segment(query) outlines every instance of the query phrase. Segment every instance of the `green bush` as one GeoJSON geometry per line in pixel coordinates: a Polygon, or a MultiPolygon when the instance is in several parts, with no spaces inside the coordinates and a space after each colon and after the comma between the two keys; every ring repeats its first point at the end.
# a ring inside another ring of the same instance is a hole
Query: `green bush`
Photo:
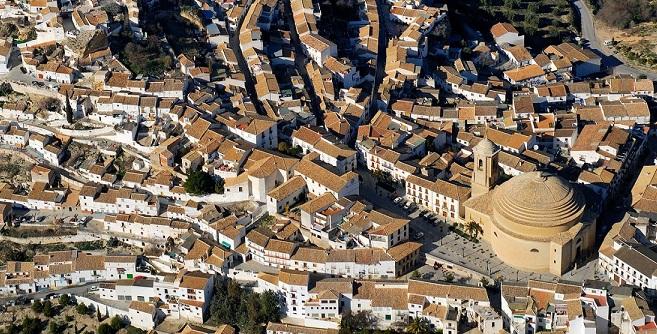
{"type": "Polygon", "coordinates": [[[102,323],[98,328],[96,332],[96,334],[115,334],[115,332],[113,328],[108,324],[106,323],[102,323]]]}
{"type": "Polygon", "coordinates": [[[198,195],[203,195],[215,192],[218,193],[223,193],[224,181],[220,178],[216,182],[211,175],[206,172],[202,171],[194,171],[189,174],[187,179],[183,185],[186,192],[191,194],[198,195]]]}
{"type": "Polygon", "coordinates": [[[72,300],[70,296],[67,294],[62,294],[59,298],[59,304],[63,306],[66,306],[70,304],[72,300]]]}
{"type": "Polygon", "coordinates": [[[44,307],[42,302],[38,300],[37,300],[33,302],[31,306],[32,311],[33,311],[36,313],[42,313],[44,307]]]}
{"type": "Polygon", "coordinates": [[[89,314],[89,309],[85,304],[81,303],[77,305],[76,308],[77,313],[83,315],[89,314]]]}
{"type": "Polygon", "coordinates": [[[118,316],[114,316],[110,321],[110,327],[116,331],[117,331],[124,327],[124,323],[122,319],[118,316]]]}
{"type": "Polygon", "coordinates": [[[47,317],[53,317],[55,314],[55,310],[51,301],[49,300],[48,300],[43,303],[43,314],[47,317]]]}

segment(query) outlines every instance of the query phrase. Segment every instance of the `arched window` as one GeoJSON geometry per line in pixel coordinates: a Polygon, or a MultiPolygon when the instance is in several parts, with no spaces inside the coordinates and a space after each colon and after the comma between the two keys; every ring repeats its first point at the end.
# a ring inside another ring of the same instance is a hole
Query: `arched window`
{"type": "Polygon", "coordinates": [[[483,160],[481,159],[479,159],[478,164],[478,169],[481,170],[483,169],[483,160]]]}
{"type": "Polygon", "coordinates": [[[533,248],[533,249],[530,250],[530,252],[534,253],[538,253],[539,252],[538,249],[533,248]]]}

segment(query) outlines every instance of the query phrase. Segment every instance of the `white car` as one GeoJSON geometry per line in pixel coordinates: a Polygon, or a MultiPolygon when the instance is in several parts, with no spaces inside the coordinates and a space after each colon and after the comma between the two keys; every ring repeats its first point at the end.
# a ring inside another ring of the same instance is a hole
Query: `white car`
{"type": "Polygon", "coordinates": [[[393,203],[398,204],[402,202],[403,201],[403,197],[396,197],[393,201],[393,203]]]}

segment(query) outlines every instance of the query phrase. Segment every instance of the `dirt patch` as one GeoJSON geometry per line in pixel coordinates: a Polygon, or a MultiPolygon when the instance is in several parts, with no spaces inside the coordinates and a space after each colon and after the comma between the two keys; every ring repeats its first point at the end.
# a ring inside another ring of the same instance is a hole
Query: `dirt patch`
{"type": "MultiPolygon", "coordinates": [[[[74,299],[70,300],[69,304],[61,305],[58,298],[48,301],[51,303],[54,315],[50,317],[46,316],[44,311],[36,312],[32,308],[32,304],[16,306],[10,306],[0,317],[0,328],[11,332],[22,329],[25,331],[25,323],[32,323],[30,329],[41,330],[42,333],[53,333],[72,334],[95,333],[101,324],[106,324],[110,325],[114,324],[113,318],[100,314],[100,322],[96,311],[92,308],[86,308],[86,314],[81,314],[74,299]],[[17,327],[10,328],[13,325],[17,327]]],[[[119,329],[114,331],[119,334],[132,333],[145,333],[147,332],[131,328],[125,323],[118,322],[119,329]]]]}
{"type": "Polygon", "coordinates": [[[103,251],[100,253],[107,253],[107,255],[119,255],[130,254],[137,255],[142,253],[139,248],[118,242],[113,241],[111,246],[108,241],[99,241],[72,243],[46,244],[36,244],[26,245],[18,244],[8,241],[0,242],[0,266],[8,261],[31,261],[36,254],[41,254],[53,251],[58,251],[78,249],[86,252],[103,251]]]}
{"type": "Polygon", "coordinates": [[[596,19],[596,32],[599,38],[607,44],[610,43],[609,47],[614,50],[617,55],[625,61],[635,66],[641,67],[653,71],[657,70],[657,22],[647,22],[628,29],[620,29],[611,27],[596,19]]]}
{"type": "Polygon", "coordinates": [[[18,154],[0,154],[0,182],[10,183],[14,185],[18,185],[30,182],[31,180],[31,176],[30,172],[33,166],[31,162],[26,160],[18,154]]]}

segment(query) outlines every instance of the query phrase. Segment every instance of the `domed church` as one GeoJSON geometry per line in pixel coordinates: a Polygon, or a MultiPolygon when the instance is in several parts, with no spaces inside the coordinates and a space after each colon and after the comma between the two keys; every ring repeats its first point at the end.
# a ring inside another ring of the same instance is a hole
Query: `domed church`
{"type": "Polygon", "coordinates": [[[524,271],[561,275],[573,268],[575,261],[582,255],[589,253],[594,246],[595,240],[595,219],[589,218],[585,197],[578,188],[559,176],[546,172],[530,172],[516,176],[496,187],[499,175],[498,158],[499,148],[492,142],[485,138],[473,148],[475,164],[471,182],[472,196],[465,204],[465,224],[473,220],[482,227],[484,240],[490,243],[493,250],[502,261],[511,266],[524,271]]]}

